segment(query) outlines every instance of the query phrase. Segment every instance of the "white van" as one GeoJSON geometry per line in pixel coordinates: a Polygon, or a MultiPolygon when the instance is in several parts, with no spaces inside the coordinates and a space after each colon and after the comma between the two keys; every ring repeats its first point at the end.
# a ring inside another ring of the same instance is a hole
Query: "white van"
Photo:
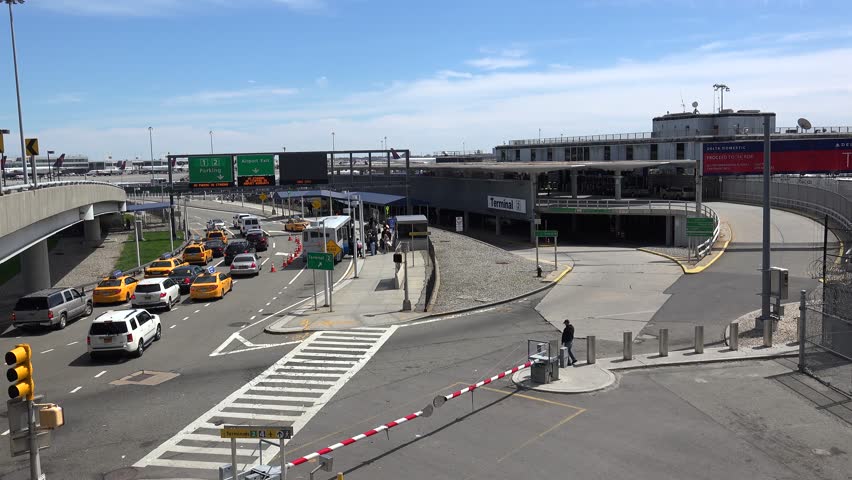
{"type": "Polygon", "coordinates": [[[245,236],[248,231],[254,229],[261,229],[259,217],[253,216],[248,216],[240,219],[240,232],[242,236],[245,236]]]}

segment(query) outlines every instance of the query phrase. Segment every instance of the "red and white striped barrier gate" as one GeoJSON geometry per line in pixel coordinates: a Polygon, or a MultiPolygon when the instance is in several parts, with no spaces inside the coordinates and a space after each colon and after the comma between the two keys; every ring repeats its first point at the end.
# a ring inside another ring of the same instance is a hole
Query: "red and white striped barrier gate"
{"type": "Polygon", "coordinates": [[[294,460],[286,464],[287,469],[297,466],[321,455],[324,455],[368,437],[372,436],[382,431],[386,431],[401,424],[415,419],[419,417],[429,417],[433,412],[433,406],[427,405],[424,409],[375,428],[327,447],[294,460]]]}
{"type": "Polygon", "coordinates": [[[515,373],[523,369],[528,368],[533,364],[532,360],[492,377],[479,382],[447,395],[439,395],[434,398],[432,404],[434,407],[439,408],[447,401],[473,391],[478,388],[515,373]]]}

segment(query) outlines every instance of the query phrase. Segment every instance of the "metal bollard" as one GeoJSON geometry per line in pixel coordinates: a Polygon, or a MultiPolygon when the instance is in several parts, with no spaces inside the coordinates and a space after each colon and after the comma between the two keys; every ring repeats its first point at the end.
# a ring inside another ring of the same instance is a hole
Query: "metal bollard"
{"type": "Polygon", "coordinates": [[[730,332],[729,345],[731,351],[738,351],[738,330],[739,324],[735,322],[730,324],[730,332]]]}
{"type": "Polygon", "coordinates": [[[344,480],[344,474],[341,472],[340,471],[337,475],[337,480],[344,480]]]}
{"type": "Polygon", "coordinates": [[[763,333],[764,347],[772,347],[773,343],[773,319],[770,318],[763,321],[764,332],[763,333]]]}
{"type": "Polygon", "coordinates": [[[596,364],[596,336],[587,336],[586,340],[587,346],[586,344],[587,360],[587,364],[596,364]]]}
{"type": "Polygon", "coordinates": [[[695,326],[694,333],[694,350],[696,354],[704,353],[704,331],[703,326],[699,325],[695,326]]]}
{"type": "Polygon", "coordinates": [[[798,333],[797,337],[799,342],[798,349],[798,359],[799,357],[798,367],[799,371],[804,373],[806,370],[805,349],[807,322],[806,291],[801,289],[800,296],[800,317],[798,323],[798,333]]]}
{"type": "Polygon", "coordinates": [[[659,329],[659,353],[660,357],[668,357],[668,329],[659,329]]]}
{"type": "Polygon", "coordinates": [[[633,359],[632,346],[632,332],[626,331],[628,332],[623,332],[623,360],[627,361],[633,359]]]}

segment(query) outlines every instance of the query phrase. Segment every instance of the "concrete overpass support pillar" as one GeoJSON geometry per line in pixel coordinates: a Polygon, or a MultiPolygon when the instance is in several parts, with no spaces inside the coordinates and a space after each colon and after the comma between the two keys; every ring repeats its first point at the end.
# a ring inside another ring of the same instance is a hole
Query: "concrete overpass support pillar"
{"type": "Polygon", "coordinates": [[[665,218],[665,246],[673,246],[673,216],[667,215],[665,218]]]}
{"type": "Polygon", "coordinates": [[[617,214],[616,213],[614,220],[616,237],[619,238],[621,237],[622,228],[621,225],[621,216],[617,214]]]}
{"type": "Polygon", "coordinates": [[[498,216],[495,216],[495,232],[497,236],[501,236],[501,218],[498,214],[498,216]]]}
{"type": "Polygon", "coordinates": [[[621,171],[617,170],[614,175],[615,185],[614,191],[615,193],[615,200],[622,200],[622,176],[621,171]]]}
{"type": "Polygon", "coordinates": [[[21,271],[25,288],[28,293],[51,287],[51,278],[50,273],[47,240],[42,240],[21,253],[21,271]]]}
{"type": "Polygon", "coordinates": [[[87,220],[83,222],[84,232],[84,237],[87,242],[92,243],[100,243],[101,239],[101,227],[100,218],[97,217],[92,220],[87,220]]]}
{"type": "Polygon", "coordinates": [[[570,184],[572,199],[578,199],[578,172],[575,168],[570,171],[570,184]]]}

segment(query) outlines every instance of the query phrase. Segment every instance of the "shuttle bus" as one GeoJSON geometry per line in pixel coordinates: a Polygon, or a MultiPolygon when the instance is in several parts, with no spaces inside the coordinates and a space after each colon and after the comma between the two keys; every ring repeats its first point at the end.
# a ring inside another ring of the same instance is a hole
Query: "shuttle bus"
{"type": "MultiPolygon", "coordinates": [[[[328,253],[335,253],[334,262],[340,262],[345,254],[349,254],[349,243],[351,223],[351,217],[342,215],[335,216],[321,217],[311,222],[309,226],[302,232],[302,240],[304,252],[324,252],[324,242],[328,244],[328,253]],[[333,248],[335,244],[338,248],[333,248]],[[331,251],[336,249],[336,253],[331,251]]],[[[307,256],[305,255],[305,261],[307,261],[307,256]]]]}

